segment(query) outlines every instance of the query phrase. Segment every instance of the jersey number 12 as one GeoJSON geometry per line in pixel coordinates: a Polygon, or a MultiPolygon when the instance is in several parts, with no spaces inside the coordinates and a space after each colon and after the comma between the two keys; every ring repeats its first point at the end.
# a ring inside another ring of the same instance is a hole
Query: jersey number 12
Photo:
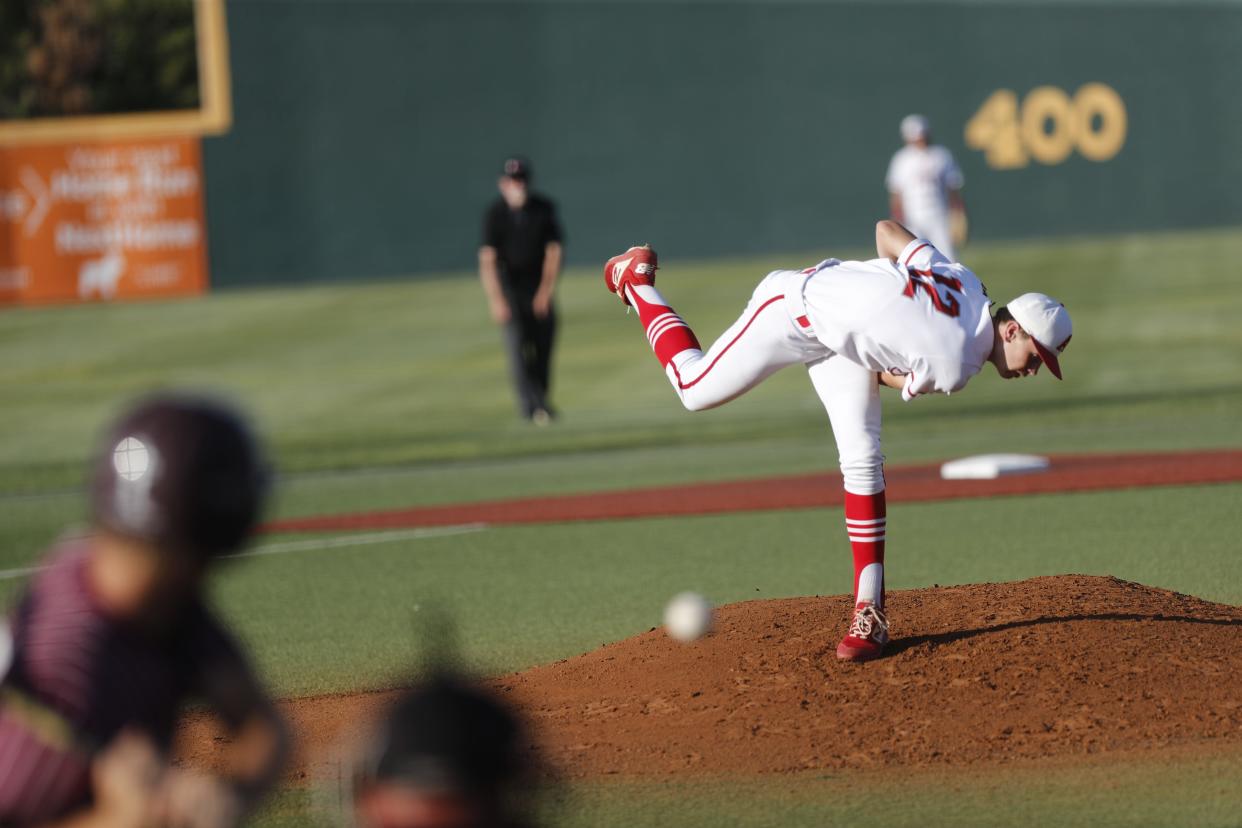
{"type": "Polygon", "coordinates": [[[960,303],[952,291],[961,292],[962,287],[959,279],[938,274],[933,272],[908,269],[909,281],[902,295],[913,298],[921,291],[927,295],[936,310],[950,317],[956,318],[960,312],[960,303]],[[947,288],[943,296],[938,286],[947,288]]]}

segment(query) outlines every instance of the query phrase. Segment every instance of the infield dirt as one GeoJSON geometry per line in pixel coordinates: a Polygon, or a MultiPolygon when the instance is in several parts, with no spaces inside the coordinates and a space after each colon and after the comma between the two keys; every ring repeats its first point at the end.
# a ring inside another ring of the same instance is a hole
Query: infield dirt
{"type": "MultiPolygon", "coordinates": [[[[867,769],[899,766],[957,768],[1046,757],[1081,758],[1112,752],[1156,752],[1169,747],[1242,749],[1242,609],[1108,577],[1069,575],[1006,583],[931,588],[891,593],[887,599],[893,639],[883,659],[865,664],[839,663],[833,651],[848,621],[849,599],[842,596],[751,601],[720,608],[714,632],[691,645],[678,644],[658,628],[571,659],[492,679],[488,686],[524,711],[545,758],[566,778],[679,774],[756,775],[819,769],[867,769]]],[[[395,697],[391,692],[289,700],[281,704],[300,742],[291,779],[336,778],[341,772],[340,748],[395,697]]],[[[180,755],[193,764],[212,764],[222,740],[210,720],[193,716],[182,730],[180,755]]]]}
{"type": "MultiPolygon", "coordinates": [[[[477,524],[497,525],[695,515],[841,506],[843,499],[842,481],[838,471],[764,478],[708,482],[610,492],[590,492],[559,496],[435,505],[382,511],[290,518],[266,524],[265,531],[290,533],[368,530],[477,524]]],[[[1205,451],[1052,456],[1050,469],[1042,473],[1005,476],[988,480],[942,480],[939,464],[885,468],[885,482],[889,503],[924,502],[965,498],[1107,490],[1141,487],[1233,482],[1242,480],[1242,450],[1225,449],[1205,451]]]]}

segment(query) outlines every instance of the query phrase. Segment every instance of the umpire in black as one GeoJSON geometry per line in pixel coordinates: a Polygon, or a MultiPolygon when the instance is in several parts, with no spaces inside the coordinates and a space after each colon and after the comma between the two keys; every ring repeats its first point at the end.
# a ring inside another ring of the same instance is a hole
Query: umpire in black
{"type": "Polygon", "coordinates": [[[562,231],[553,201],[529,191],[530,163],[523,158],[507,158],[497,185],[501,196],[490,205],[485,214],[483,242],[479,252],[479,272],[495,323],[503,325],[520,412],[524,417],[542,426],[554,417],[548,400],[550,365],[556,325],[553,295],[562,262],[562,231]]]}

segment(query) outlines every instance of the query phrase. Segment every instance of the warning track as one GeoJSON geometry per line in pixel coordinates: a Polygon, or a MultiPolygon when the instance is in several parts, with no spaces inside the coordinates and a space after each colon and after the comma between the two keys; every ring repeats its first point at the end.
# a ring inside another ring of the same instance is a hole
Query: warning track
{"type": "MultiPolygon", "coordinates": [[[[842,503],[841,475],[831,472],[532,498],[497,500],[279,520],[264,526],[266,532],[297,533],[446,526],[480,523],[501,525],[697,515],[747,511],[836,507],[842,503]]],[[[1242,482],[1242,449],[1169,453],[1068,455],[1052,456],[1050,469],[1042,473],[985,480],[941,480],[938,464],[901,467],[885,470],[889,502],[939,501],[965,498],[1124,489],[1137,487],[1242,482]]]]}

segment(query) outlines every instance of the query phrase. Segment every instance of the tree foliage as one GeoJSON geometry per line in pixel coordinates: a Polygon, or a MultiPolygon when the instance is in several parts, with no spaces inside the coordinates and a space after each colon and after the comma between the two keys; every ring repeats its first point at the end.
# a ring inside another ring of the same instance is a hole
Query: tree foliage
{"type": "Polygon", "coordinates": [[[0,118],[9,119],[198,108],[200,99],[193,0],[4,0],[0,5],[0,118]]]}

